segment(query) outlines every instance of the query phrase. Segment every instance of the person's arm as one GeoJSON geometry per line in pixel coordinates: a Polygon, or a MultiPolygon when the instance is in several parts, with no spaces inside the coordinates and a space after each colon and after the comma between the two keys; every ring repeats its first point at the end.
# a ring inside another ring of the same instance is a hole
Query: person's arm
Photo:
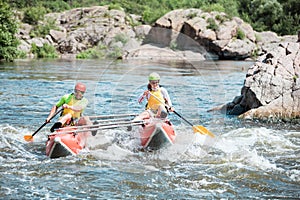
{"type": "Polygon", "coordinates": [[[146,96],[148,100],[148,97],[147,97],[149,93],[149,90],[147,90],[145,91],[140,95],[138,99],[138,103],[141,103],[144,99],[146,96]]]}
{"type": "Polygon", "coordinates": [[[68,97],[68,95],[64,95],[52,108],[46,120],[47,123],[49,123],[51,118],[59,107],[63,105],[68,97]]]}
{"type": "Polygon", "coordinates": [[[58,107],[55,105],[54,105],[51,110],[46,120],[44,120],[48,123],[49,123],[51,118],[54,114],[56,111],[58,107]]]}
{"type": "Polygon", "coordinates": [[[162,87],[161,86],[161,91],[164,98],[166,102],[166,104],[171,108],[168,110],[173,111],[174,111],[174,108],[172,106],[172,102],[168,93],[166,89],[162,87]]]}

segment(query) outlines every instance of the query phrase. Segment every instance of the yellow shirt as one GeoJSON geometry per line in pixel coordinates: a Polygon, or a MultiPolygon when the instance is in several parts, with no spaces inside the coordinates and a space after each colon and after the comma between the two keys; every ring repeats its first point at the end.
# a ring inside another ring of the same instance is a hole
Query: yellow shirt
{"type": "Polygon", "coordinates": [[[63,105],[64,104],[68,104],[70,106],[80,106],[82,108],[81,111],[77,112],[70,109],[64,109],[62,115],[63,116],[70,113],[71,114],[73,119],[75,119],[80,118],[82,114],[88,103],[88,101],[87,99],[83,97],[82,99],[78,100],[76,99],[74,94],[66,94],[68,95],[64,95],[57,103],[56,106],[59,107],[63,105]]]}
{"type": "Polygon", "coordinates": [[[157,111],[159,106],[164,104],[161,103],[161,102],[165,102],[165,98],[164,100],[163,95],[161,92],[161,89],[159,88],[158,90],[154,91],[150,91],[151,93],[152,94],[157,97],[157,99],[151,95],[150,96],[148,100],[148,103],[146,109],[150,109],[156,111],[157,111]]]}

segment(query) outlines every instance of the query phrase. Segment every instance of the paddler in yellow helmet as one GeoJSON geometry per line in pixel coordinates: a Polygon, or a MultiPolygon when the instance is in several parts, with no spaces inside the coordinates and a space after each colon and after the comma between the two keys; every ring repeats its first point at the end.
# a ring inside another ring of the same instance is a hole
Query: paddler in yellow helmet
{"type": "Polygon", "coordinates": [[[138,100],[139,104],[140,103],[145,99],[148,101],[146,106],[146,110],[139,115],[135,120],[141,120],[146,119],[151,117],[162,118],[166,118],[168,113],[167,109],[163,103],[164,103],[169,106],[169,111],[173,112],[174,108],[172,107],[172,103],[167,90],[159,85],[160,79],[160,74],[154,72],[150,74],[148,78],[149,82],[147,88],[148,86],[148,90],[144,91],[140,96],[138,100]]]}
{"type": "Polygon", "coordinates": [[[51,118],[58,108],[62,106],[63,110],[58,122],[57,122],[51,127],[50,131],[54,133],[54,130],[62,127],[68,125],[74,125],[79,118],[81,117],[84,110],[88,104],[88,100],[84,97],[83,96],[86,91],[86,86],[82,83],[78,82],[75,86],[74,91],[74,93],[64,95],[52,108],[48,117],[46,120],[47,124],[49,122],[51,118]]]}

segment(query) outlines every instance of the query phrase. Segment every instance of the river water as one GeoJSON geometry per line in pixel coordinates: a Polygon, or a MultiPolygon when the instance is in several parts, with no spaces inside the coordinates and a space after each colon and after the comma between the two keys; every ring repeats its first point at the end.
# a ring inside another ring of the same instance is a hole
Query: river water
{"type": "Polygon", "coordinates": [[[232,61],[204,62],[180,64],[170,63],[128,62],[100,61],[96,60],[74,61],[60,60],[62,61],[19,61],[0,65],[0,107],[1,111],[0,120],[0,199],[246,199],[300,199],[300,130],[298,124],[274,124],[240,120],[218,113],[208,113],[207,110],[230,101],[240,93],[247,69],[253,63],[232,61]],[[161,85],[168,89],[176,111],[194,124],[204,126],[216,135],[215,138],[193,133],[193,129],[172,113],[169,117],[174,124],[177,135],[175,145],[153,152],[135,151],[139,145],[136,128],[130,132],[123,128],[102,132],[89,139],[89,149],[79,155],[65,158],[51,159],[45,156],[45,144],[51,123],[36,134],[32,143],[24,142],[23,136],[32,133],[42,125],[52,106],[63,95],[72,91],[76,81],[82,81],[89,87],[85,95],[90,101],[84,115],[102,115],[132,113],[140,113],[145,105],[137,103],[137,97],[146,87],[148,74],[154,71],[161,75],[161,85]]]}

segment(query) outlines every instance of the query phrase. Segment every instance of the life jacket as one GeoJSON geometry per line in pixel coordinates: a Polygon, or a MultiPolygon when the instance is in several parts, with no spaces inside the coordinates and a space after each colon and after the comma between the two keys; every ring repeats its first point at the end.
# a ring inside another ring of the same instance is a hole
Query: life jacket
{"type": "Polygon", "coordinates": [[[147,105],[146,109],[150,109],[156,111],[160,105],[162,105],[161,101],[162,102],[165,102],[165,98],[164,100],[162,93],[161,92],[161,88],[157,89],[159,90],[154,91],[150,91],[151,93],[152,94],[158,98],[159,99],[157,99],[151,95],[150,94],[150,99],[149,97],[147,105]]]}
{"type": "MultiPolygon", "coordinates": [[[[75,119],[80,118],[82,112],[76,112],[70,109],[64,108],[64,109],[61,116],[63,116],[70,113],[72,115],[72,119],[75,119]]],[[[65,103],[70,106],[71,106],[75,105],[81,101],[82,100],[76,100],[76,97],[75,99],[74,94],[71,94],[67,99],[65,103]]]]}

